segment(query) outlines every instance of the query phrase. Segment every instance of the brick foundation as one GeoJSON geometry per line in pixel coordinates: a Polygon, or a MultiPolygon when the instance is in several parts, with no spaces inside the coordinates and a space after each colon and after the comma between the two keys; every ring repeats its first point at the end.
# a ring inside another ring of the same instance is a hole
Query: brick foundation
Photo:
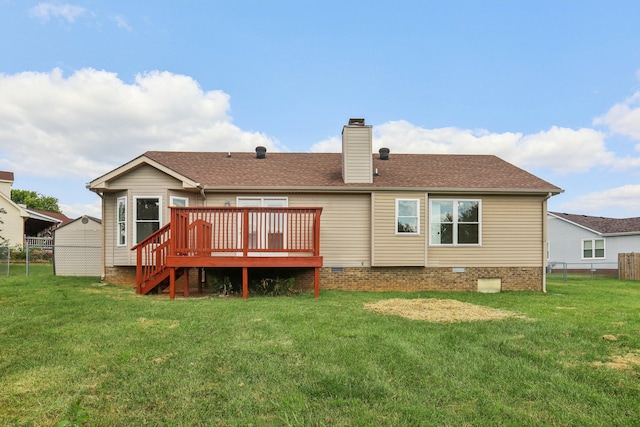
{"type": "MultiPolygon", "coordinates": [[[[454,272],[452,267],[345,267],[338,271],[334,271],[330,268],[324,266],[320,271],[320,290],[383,291],[477,291],[477,280],[484,278],[500,278],[502,290],[515,290],[542,291],[543,267],[466,267],[463,272],[454,272]]],[[[135,286],[136,271],[134,267],[107,267],[106,272],[106,282],[118,285],[135,286]]],[[[290,273],[295,276],[297,288],[306,289],[313,289],[313,268],[307,269],[291,269],[290,273]]],[[[193,268],[190,277],[196,272],[193,268]]]]}
{"type": "Polygon", "coordinates": [[[105,281],[112,284],[125,286],[129,286],[136,287],[136,267],[120,266],[122,267],[105,267],[105,281]]]}
{"type": "MultiPolygon", "coordinates": [[[[344,267],[341,272],[334,271],[330,268],[322,267],[320,274],[320,290],[392,291],[477,291],[477,280],[483,278],[501,278],[502,290],[517,290],[542,291],[543,275],[543,268],[529,267],[466,267],[463,272],[455,272],[449,267],[344,267]]],[[[305,288],[313,286],[313,270],[303,275],[298,275],[296,279],[300,286],[305,288]]]]}

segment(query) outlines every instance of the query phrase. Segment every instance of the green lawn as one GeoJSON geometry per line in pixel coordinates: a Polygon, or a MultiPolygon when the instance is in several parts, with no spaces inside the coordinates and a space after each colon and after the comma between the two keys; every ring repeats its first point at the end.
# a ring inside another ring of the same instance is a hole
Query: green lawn
{"type": "Polygon", "coordinates": [[[431,425],[469,426],[506,425],[602,426],[637,425],[640,415],[640,351],[640,283],[610,279],[571,278],[566,282],[550,279],[547,293],[512,292],[490,295],[471,293],[377,293],[322,291],[319,300],[310,295],[241,299],[207,298],[175,299],[135,295],[133,289],[101,284],[96,278],[64,278],[52,276],[46,267],[35,267],[28,278],[21,275],[0,276],[0,426],[54,425],[62,420],[77,421],[88,411],[88,426],[170,425],[175,426],[207,425],[378,426],[431,425]],[[497,321],[450,323],[429,323],[365,311],[363,304],[389,298],[419,298],[450,298],[479,305],[515,311],[527,317],[497,321]]]}

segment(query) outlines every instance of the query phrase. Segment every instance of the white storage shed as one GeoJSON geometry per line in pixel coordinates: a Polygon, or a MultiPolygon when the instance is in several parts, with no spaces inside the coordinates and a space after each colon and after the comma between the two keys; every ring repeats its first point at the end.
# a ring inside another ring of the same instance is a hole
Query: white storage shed
{"type": "Polygon", "coordinates": [[[85,215],[76,219],[65,225],[55,230],[54,239],[54,274],[61,276],[99,276],[103,275],[102,254],[102,223],[100,219],[85,215]]]}

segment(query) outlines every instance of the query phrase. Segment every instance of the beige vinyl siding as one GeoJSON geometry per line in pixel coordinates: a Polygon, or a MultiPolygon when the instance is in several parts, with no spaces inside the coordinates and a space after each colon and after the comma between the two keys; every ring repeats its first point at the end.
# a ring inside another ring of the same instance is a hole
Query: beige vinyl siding
{"type": "Polygon", "coordinates": [[[8,181],[0,180],[0,193],[4,194],[10,198],[11,190],[11,188],[13,183],[12,181],[8,181]]]}
{"type": "Polygon", "coordinates": [[[56,230],[55,235],[54,266],[56,275],[65,276],[99,276],[103,273],[102,264],[102,225],[90,218],[86,218],[87,223],[83,224],[83,219],[80,218],[56,230]]]}
{"type": "Polygon", "coordinates": [[[210,207],[214,207],[225,206],[225,202],[229,201],[228,202],[230,206],[236,206],[236,200],[237,194],[233,193],[214,193],[216,194],[207,193],[204,205],[210,207]]]}
{"type": "Polygon", "coordinates": [[[3,222],[0,226],[0,236],[5,239],[6,243],[11,247],[20,246],[24,245],[24,222],[26,218],[21,216],[21,211],[15,204],[10,202],[9,195],[6,199],[0,196],[0,208],[4,208],[6,212],[5,214],[0,214],[0,218],[3,222]]]}
{"type": "Polygon", "coordinates": [[[425,239],[427,228],[425,224],[426,211],[425,206],[425,193],[391,192],[375,192],[372,196],[374,226],[372,230],[373,239],[372,256],[372,266],[425,266],[425,239]],[[397,225],[396,218],[396,199],[420,199],[420,231],[418,235],[408,235],[396,234],[397,225]]]}
{"type": "Polygon", "coordinates": [[[334,195],[329,194],[309,195],[300,195],[294,194],[289,196],[289,207],[322,207],[321,222],[320,251],[323,258],[324,267],[343,267],[370,266],[370,194],[356,194],[334,195]]]}
{"type": "MultiPolygon", "coordinates": [[[[437,267],[535,267],[543,266],[543,228],[545,217],[543,196],[483,196],[477,197],[465,196],[461,198],[481,200],[482,217],[481,221],[482,233],[482,245],[469,247],[463,246],[428,246],[428,266],[437,267]]],[[[431,198],[448,198],[450,197],[430,194],[431,198]]]]}
{"type": "MultiPolygon", "coordinates": [[[[107,267],[114,266],[132,266],[136,264],[136,253],[129,249],[135,245],[134,205],[136,197],[160,197],[162,202],[161,213],[161,226],[169,222],[169,196],[185,196],[187,192],[179,191],[182,187],[182,182],[148,165],[143,165],[116,179],[109,183],[109,193],[106,193],[104,201],[105,205],[104,220],[105,228],[105,263],[107,267]],[[117,246],[116,223],[116,207],[117,197],[127,197],[127,244],[123,246],[117,246]],[[110,193],[121,188],[122,192],[110,193]]],[[[195,205],[190,198],[190,206],[195,205]]]]}
{"type": "Polygon", "coordinates": [[[206,206],[224,206],[225,201],[229,201],[232,207],[236,205],[236,196],[249,197],[287,197],[289,207],[319,207],[323,208],[321,219],[320,251],[323,258],[324,267],[341,267],[370,266],[370,194],[326,194],[268,193],[219,193],[217,194],[207,194],[206,206]]]}
{"type": "Polygon", "coordinates": [[[371,183],[373,179],[372,160],[372,149],[371,145],[372,131],[371,126],[345,126],[343,130],[343,178],[345,183],[371,183]]]}
{"type": "Polygon", "coordinates": [[[117,198],[122,197],[127,197],[128,193],[127,191],[116,193],[106,193],[103,198],[104,209],[103,210],[103,217],[105,256],[105,266],[110,267],[118,265],[135,265],[135,256],[129,249],[133,245],[131,239],[132,226],[131,221],[131,200],[127,200],[127,245],[122,247],[117,246],[117,233],[116,208],[117,198]]]}

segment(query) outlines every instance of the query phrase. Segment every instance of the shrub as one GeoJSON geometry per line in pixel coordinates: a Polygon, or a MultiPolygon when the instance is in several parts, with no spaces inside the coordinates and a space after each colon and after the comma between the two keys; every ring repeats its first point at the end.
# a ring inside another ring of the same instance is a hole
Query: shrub
{"type": "Polygon", "coordinates": [[[26,250],[21,246],[16,246],[15,248],[11,248],[10,255],[10,259],[13,261],[22,261],[26,260],[26,250]]]}
{"type": "Polygon", "coordinates": [[[296,293],[295,284],[295,278],[291,277],[287,278],[274,277],[276,278],[264,278],[250,282],[250,290],[261,295],[269,296],[292,295],[296,293]]]}
{"type": "Polygon", "coordinates": [[[221,295],[232,295],[234,292],[233,285],[229,277],[230,276],[225,276],[211,275],[209,280],[212,290],[212,292],[217,293],[221,295]]]}

